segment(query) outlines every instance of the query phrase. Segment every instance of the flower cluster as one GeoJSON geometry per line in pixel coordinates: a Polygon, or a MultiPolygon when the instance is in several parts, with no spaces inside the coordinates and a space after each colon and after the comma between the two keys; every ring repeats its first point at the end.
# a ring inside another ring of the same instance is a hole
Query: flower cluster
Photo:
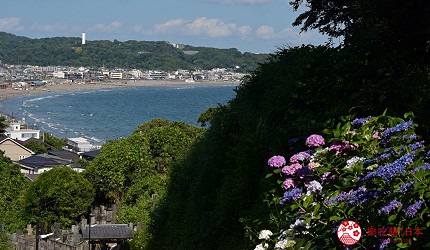
{"type": "MultiPolygon", "coordinates": [[[[278,180],[283,190],[283,195],[276,201],[282,206],[280,214],[272,214],[271,218],[281,217],[274,223],[279,226],[279,221],[286,221],[284,228],[277,228],[281,232],[289,232],[293,234],[288,240],[278,238],[276,243],[271,244],[277,249],[286,249],[287,241],[290,248],[298,242],[315,245],[332,245],[332,231],[345,219],[358,218],[358,223],[378,223],[382,226],[391,225],[398,226],[408,222],[407,218],[416,218],[413,222],[415,226],[424,226],[417,223],[428,223],[416,217],[420,213],[427,213],[430,184],[430,178],[425,178],[430,172],[430,153],[426,149],[425,143],[414,132],[414,122],[383,115],[378,117],[358,118],[346,125],[339,124],[329,134],[328,140],[319,134],[313,134],[307,137],[304,144],[308,149],[291,155],[288,162],[280,155],[272,156],[267,163],[282,180],[278,180]],[[389,220],[383,215],[390,215],[389,220]],[[373,210],[368,208],[375,208],[377,212],[373,210]]],[[[362,245],[366,245],[370,248],[387,248],[392,239],[376,241],[368,237],[362,239],[362,245]]],[[[303,140],[294,140],[298,143],[303,140]]],[[[335,244],[331,248],[337,248],[335,244]]]]}

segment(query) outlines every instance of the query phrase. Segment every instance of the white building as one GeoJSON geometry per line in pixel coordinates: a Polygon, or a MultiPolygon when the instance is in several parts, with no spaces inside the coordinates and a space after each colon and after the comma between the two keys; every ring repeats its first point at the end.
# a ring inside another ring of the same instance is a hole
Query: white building
{"type": "Polygon", "coordinates": [[[87,152],[96,149],[97,147],[93,145],[86,139],[82,137],[78,137],[74,138],[68,138],[67,140],[67,144],[69,148],[76,152],[87,152]]]}
{"type": "Polygon", "coordinates": [[[15,140],[25,141],[31,138],[39,139],[40,137],[40,130],[30,129],[27,126],[24,122],[11,122],[6,130],[5,135],[15,140]]]}

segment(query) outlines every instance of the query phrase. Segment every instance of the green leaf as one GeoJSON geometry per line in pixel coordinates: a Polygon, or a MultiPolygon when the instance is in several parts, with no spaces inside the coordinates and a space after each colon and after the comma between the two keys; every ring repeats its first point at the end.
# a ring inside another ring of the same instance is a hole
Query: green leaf
{"type": "Polygon", "coordinates": [[[388,221],[391,222],[397,218],[397,215],[394,214],[388,217],[388,221]]]}
{"type": "Polygon", "coordinates": [[[331,216],[329,219],[329,221],[336,221],[341,220],[344,218],[337,216],[331,216]]]}
{"type": "Polygon", "coordinates": [[[266,175],[265,178],[268,178],[272,176],[273,174],[274,173],[270,173],[266,175]]]}

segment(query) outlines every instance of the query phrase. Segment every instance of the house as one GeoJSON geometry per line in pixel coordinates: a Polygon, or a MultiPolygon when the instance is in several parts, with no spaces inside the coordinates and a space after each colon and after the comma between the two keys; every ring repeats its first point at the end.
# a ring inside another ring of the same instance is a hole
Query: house
{"type": "Polygon", "coordinates": [[[74,138],[68,138],[67,141],[67,147],[72,150],[76,152],[87,152],[97,148],[95,147],[97,146],[92,145],[88,140],[82,137],[78,137],[74,138]]]}
{"type": "Polygon", "coordinates": [[[9,158],[13,161],[18,161],[29,157],[35,154],[34,153],[33,151],[27,148],[18,142],[4,135],[0,134],[0,150],[2,150],[3,151],[5,156],[9,158]]]}
{"type": "Polygon", "coordinates": [[[8,128],[6,128],[6,130],[5,135],[15,140],[25,141],[26,140],[30,138],[34,138],[39,139],[40,137],[40,130],[32,129],[28,127],[25,123],[26,122],[15,122],[15,121],[10,123],[8,128]]]}
{"type": "Polygon", "coordinates": [[[18,164],[22,165],[21,166],[21,172],[24,173],[34,174],[38,174],[42,173],[51,169],[55,166],[70,166],[72,162],[71,160],[64,159],[53,155],[45,154],[39,154],[37,155],[33,155],[27,158],[18,161],[18,164]]]}
{"type": "Polygon", "coordinates": [[[100,149],[96,149],[98,150],[94,150],[82,153],[81,155],[83,159],[87,161],[91,161],[97,156],[100,154],[100,149]]]}

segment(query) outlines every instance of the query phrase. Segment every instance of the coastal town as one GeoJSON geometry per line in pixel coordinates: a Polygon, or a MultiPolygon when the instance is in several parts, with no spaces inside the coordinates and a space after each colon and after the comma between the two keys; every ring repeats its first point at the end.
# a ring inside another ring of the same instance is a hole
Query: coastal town
{"type": "Polygon", "coordinates": [[[188,83],[201,82],[239,82],[246,74],[235,72],[235,69],[216,68],[209,70],[190,70],[180,69],[170,72],[159,70],[128,69],[118,68],[113,69],[84,67],[52,66],[16,65],[2,64],[0,60],[0,89],[15,88],[25,88],[26,83],[35,86],[53,82],[58,83],[95,83],[115,81],[116,82],[123,82],[143,80],[183,81],[188,83]]]}

